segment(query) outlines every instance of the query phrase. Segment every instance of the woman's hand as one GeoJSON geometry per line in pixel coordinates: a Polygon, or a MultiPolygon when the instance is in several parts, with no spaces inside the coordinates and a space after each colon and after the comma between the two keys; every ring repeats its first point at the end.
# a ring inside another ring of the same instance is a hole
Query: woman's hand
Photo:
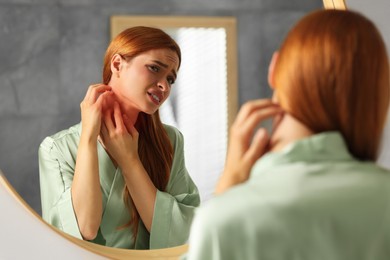
{"type": "Polygon", "coordinates": [[[101,128],[102,114],[104,103],[108,101],[109,97],[113,95],[112,94],[111,87],[103,84],[98,84],[94,85],[91,85],[88,89],[84,99],[83,100],[80,105],[81,111],[82,128],[83,136],[88,137],[88,139],[92,141],[96,141],[101,128]]]}
{"type": "Polygon", "coordinates": [[[138,140],[139,136],[138,132],[135,127],[131,124],[126,115],[122,114],[118,102],[115,102],[113,111],[108,109],[105,113],[102,127],[101,128],[101,137],[105,147],[110,155],[115,160],[118,165],[122,167],[126,163],[130,161],[139,160],[138,149],[138,140]]]}
{"type": "Polygon", "coordinates": [[[231,187],[247,180],[251,169],[254,164],[266,151],[269,140],[269,136],[265,128],[259,128],[255,134],[254,132],[255,128],[264,120],[277,115],[282,112],[281,108],[270,100],[264,99],[247,102],[242,108],[241,108],[230,130],[230,134],[228,150],[225,165],[224,171],[217,185],[215,193],[217,194],[225,191],[231,187]]]}

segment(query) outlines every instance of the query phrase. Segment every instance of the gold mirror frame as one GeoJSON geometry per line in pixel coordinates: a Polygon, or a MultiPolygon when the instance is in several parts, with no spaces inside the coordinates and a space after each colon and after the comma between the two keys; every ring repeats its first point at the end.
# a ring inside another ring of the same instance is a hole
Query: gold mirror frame
{"type": "Polygon", "coordinates": [[[348,9],[346,7],[345,0],[323,0],[323,2],[325,9],[339,9],[344,10],[348,9]]]}

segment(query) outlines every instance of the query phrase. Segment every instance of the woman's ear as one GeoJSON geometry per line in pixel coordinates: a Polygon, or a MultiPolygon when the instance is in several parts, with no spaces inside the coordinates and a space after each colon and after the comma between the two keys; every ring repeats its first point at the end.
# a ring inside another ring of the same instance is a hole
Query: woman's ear
{"type": "Polygon", "coordinates": [[[275,89],[274,78],[274,70],[279,54],[279,52],[275,51],[277,52],[274,52],[269,66],[268,73],[268,83],[272,89],[275,89]]]}
{"type": "Polygon", "coordinates": [[[119,73],[123,64],[122,65],[123,61],[122,56],[120,54],[116,54],[112,57],[111,62],[111,69],[112,75],[119,77],[119,73]]]}

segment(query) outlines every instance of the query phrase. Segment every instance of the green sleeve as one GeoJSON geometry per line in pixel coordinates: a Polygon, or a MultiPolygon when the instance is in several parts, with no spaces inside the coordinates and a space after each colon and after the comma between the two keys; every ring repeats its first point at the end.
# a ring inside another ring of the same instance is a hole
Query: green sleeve
{"type": "Polygon", "coordinates": [[[59,151],[58,147],[52,138],[48,137],[40,144],[39,153],[39,169],[41,194],[42,212],[42,216],[45,221],[65,232],[78,238],[82,239],[73,209],[71,194],[71,185],[73,178],[73,173],[72,166],[65,161],[63,154],[59,151]]]}
{"type": "Polygon", "coordinates": [[[185,166],[183,144],[183,135],[176,129],[167,132],[170,135],[174,149],[174,159],[169,182],[166,191],[157,191],[154,213],[150,237],[150,249],[155,249],[160,248],[171,247],[185,244],[188,240],[189,232],[195,209],[200,203],[200,199],[198,190],[187,171],[185,166]]]}

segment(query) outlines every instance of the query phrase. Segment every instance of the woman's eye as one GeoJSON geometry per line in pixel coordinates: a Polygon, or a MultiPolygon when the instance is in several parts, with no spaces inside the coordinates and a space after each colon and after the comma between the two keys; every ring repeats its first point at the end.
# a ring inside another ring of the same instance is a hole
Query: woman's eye
{"type": "Polygon", "coordinates": [[[154,72],[159,72],[160,70],[160,68],[159,67],[154,65],[147,66],[150,68],[148,69],[154,72]]]}
{"type": "Polygon", "coordinates": [[[170,78],[167,79],[168,83],[171,85],[173,85],[175,83],[175,79],[170,77],[170,78]]]}

